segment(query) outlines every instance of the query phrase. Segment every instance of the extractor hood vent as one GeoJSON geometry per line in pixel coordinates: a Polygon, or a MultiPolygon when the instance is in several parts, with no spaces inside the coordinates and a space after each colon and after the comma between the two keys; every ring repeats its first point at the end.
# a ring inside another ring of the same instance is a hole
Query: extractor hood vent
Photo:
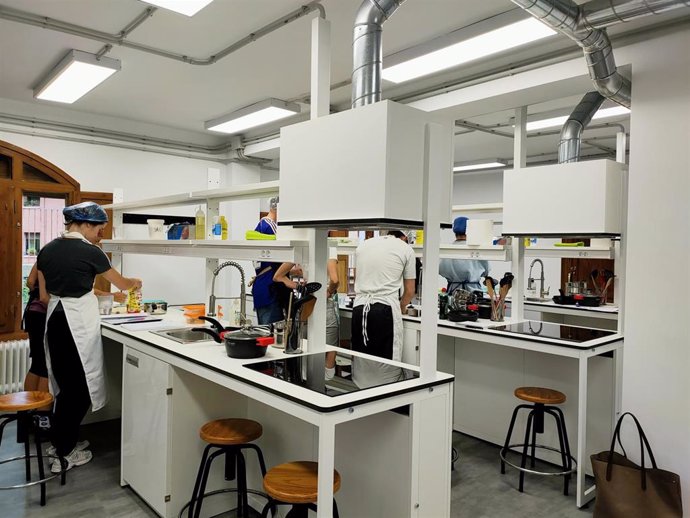
{"type": "Polygon", "coordinates": [[[452,175],[452,127],[449,121],[439,122],[429,113],[389,101],[384,101],[286,127],[281,130],[281,164],[280,168],[281,200],[278,217],[281,224],[303,227],[362,229],[383,228],[423,228],[423,202],[425,170],[435,175],[443,175],[443,181],[447,186],[434,209],[439,210],[441,222],[449,224],[451,211],[452,175]],[[442,131],[429,131],[436,124],[442,131]],[[432,138],[432,133],[443,137],[432,138]]]}

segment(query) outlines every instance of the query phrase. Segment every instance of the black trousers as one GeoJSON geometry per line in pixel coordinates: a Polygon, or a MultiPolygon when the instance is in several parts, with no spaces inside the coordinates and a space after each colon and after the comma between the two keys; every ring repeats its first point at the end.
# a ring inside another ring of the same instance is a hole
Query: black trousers
{"type": "Polygon", "coordinates": [[[82,363],[64,312],[60,311],[54,311],[49,318],[47,328],[47,338],[52,370],[55,381],[59,389],[59,393],[55,399],[54,415],[52,423],[52,440],[58,455],[64,456],[70,453],[75,446],[78,440],[79,427],[91,404],[90,396],[82,363]]]}
{"type": "Polygon", "coordinates": [[[367,317],[366,331],[368,339],[366,346],[364,342],[364,330],[362,325],[364,306],[358,306],[353,309],[352,319],[351,336],[352,349],[358,352],[369,354],[388,359],[392,359],[393,355],[393,340],[394,336],[392,307],[388,305],[380,303],[371,304],[367,317]]]}

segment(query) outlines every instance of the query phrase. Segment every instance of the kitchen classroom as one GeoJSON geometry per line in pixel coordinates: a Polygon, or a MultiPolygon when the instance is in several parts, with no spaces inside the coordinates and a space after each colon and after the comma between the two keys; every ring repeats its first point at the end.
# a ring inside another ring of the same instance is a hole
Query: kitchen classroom
{"type": "Polygon", "coordinates": [[[0,0],[0,479],[0,515],[6,518],[77,516],[134,517],[442,518],[507,517],[680,517],[690,505],[690,337],[687,330],[690,251],[690,2],[679,0],[488,0],[480,3],[443,0],[0,0]]]}

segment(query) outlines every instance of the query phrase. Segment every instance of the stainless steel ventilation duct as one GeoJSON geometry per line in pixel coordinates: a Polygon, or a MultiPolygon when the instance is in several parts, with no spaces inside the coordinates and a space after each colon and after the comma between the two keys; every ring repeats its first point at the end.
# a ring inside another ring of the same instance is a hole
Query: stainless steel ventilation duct
{"type": "Polygon", "coordinates": [[[571,0],[511,0],[516,4],[551,27],[572,39],[583,49],[591,77],[597,91],[606,97],[626,107],[630,107],[631,84],[617,71],[610,41],[604,27],[646,15],[655,14],[690,5],[690,0],[595,0],[579,7],[571,0]]]}
{"type": "Polygon", "coordinates": [[[406,0],[364,0],[357,13],[355,20],[353,39],[352,105],[353,108],[375,103],[381,100],[382,52],[382,25],[398,8],[406,0]]]}
{"type": "Polygon", "coordinates": [[[600,93],[595,91],[587,93],[573,111],[561,129],[559,145],[558,146],[558,163],[566,163],[579,161],[581,145],[581,138],[583,130],[585,129],[605,99],[600,93]]]}

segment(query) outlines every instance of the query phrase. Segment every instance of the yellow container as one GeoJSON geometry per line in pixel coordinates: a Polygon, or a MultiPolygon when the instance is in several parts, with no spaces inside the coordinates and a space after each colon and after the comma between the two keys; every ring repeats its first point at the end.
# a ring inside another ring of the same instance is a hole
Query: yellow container
{"type": "Polygon", "coordinates": [[[417,230],[415,236],[415,244],[418,245],[423,245],[424,243],[424,231],[422,230],[417,230]]]}

